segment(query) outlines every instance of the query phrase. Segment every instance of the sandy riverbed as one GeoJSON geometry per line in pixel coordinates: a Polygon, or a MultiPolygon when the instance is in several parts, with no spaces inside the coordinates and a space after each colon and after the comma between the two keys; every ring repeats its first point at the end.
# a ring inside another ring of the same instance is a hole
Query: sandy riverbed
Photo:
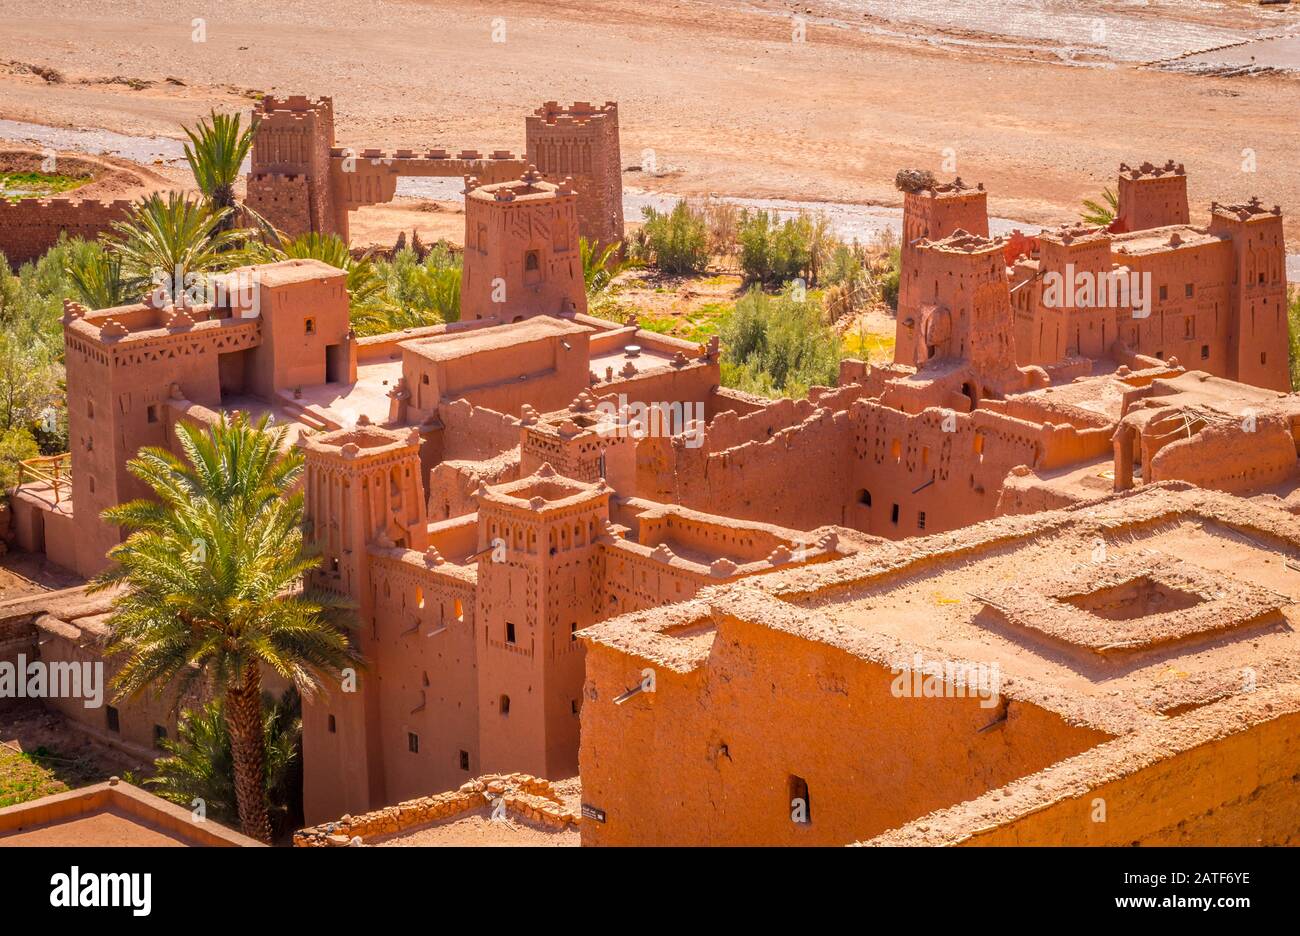
{"type": "MultiPolygon", "coordinates": [[[[946,3],[931,18],[893,21],[880,3],[710,0],[652,4],[617,1],[332,0],[209,3],[203,42],[193,42],[195,6],[171,0],[19,3],[0,0],[0,60],[56,68],[63,80],[53,84],[19,66],[0,66],[0,118],[169,136],[210,107],[247,108],[258,91],[333,95],[342,145],[520,148],[524,113],[543,99],[620,100],[624,164],[639,162],[645,149],[676,172],[648,183],[670,192],[898,204],[891,180],[897,167],[916,164],[940,170],[947,149],[964,178],[986,182],[993,214],[1046,223],[1076,213],[1078,202],[1109,182],[1120,161],[1177,159],[1189,167],[1194,219],[1203,219],[1209,199],[1236,200],[1255,193],[1290,210],[1289,236],[1300,243],[1300,80],[1282,75],[1235,78],[1199,77],[1142,67],[1131,47],[1143,29],[1131,4],[1057,0],[1077,34],[1082,10],[1108,16],[1110,45],[1064,35],[1059,41],[1011,16],[1000,31],[972,12],[978,4],[946,3]],[[791,10],[806,18],[805,42],[792,42],[791,10]],[[1245,148],[1256,153],[1257,172],[1242,172],[1245,148]],[[504,26],[505,42],[492,42],[494,17],[504,26]]],[[[1250,4],[1152,2],[1148,29],[1170,34],[1155,45],[1161,58],[1217,42],[1295,30],[1300,11],[1261,12],[1250,4]]]]}

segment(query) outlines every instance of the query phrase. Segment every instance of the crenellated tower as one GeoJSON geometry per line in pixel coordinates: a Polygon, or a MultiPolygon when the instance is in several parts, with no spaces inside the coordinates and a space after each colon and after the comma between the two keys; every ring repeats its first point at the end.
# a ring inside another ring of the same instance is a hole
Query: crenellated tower
{"type": "Polygon", "coordinates": [[[617,102],[607,102],[599,108],[585,102],[577,102],[566,108],[551,100],[526,118],[526,153],[528,162],[554,182],[570,177],[578,192],[579,233],[590,240],[606,245],[624,238],[618,108],[617,102]]]}
{"type": "Polygon", "coordinates": [[[554,779],[577,773],[577,745],[584,657],[577,632],[601,619],[603,611],[601,537],[606,536],[611,490],[603,481],[592,484],[565,478],[544,463],[532,475],[510,484],[481,488],[478,494],[479,549],[477,603],[480,752],[483,771],[520,771],[554,779]]]}
{"type": "Polygon", "coordinates": [[[1159,167],[1147,162],[1136,168],[1121,163],[1118,180],[1118,206],[1117,217],[1113,227],[1116,232],[1131,232],[1178,224],[1188,224],[1190,220],[1186,173],[1183,165],[1170,161],[1159,167]]]}

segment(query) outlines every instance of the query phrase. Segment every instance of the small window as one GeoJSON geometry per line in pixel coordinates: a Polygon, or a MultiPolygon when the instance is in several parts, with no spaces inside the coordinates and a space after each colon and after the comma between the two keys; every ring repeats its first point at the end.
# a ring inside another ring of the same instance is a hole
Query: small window
{"type": "Polygon", "coordinates": [[[459,765],[461,770],[465,771],[469,771],[470,767],[470,761],[469,752],[460,749],[459,754],[459,765]]]}
{"type": "Polygon", "coordinates": [[[430,385],[430,379],[428,373],[421,375],[421,381],[423,385],[430,385]]]}
{"type": "Polygon", "coordinates": [[[516,637],[515,626],[513,622],[506,622],[506,642],[513,644],[516,642],[516,637]]]}
{"type": "Polygon", "coordinates": [[[87,400],[87,415],[90,419],[94,417],[94,404],[92,400],[87,400]]]}
{"type": "Polygon", "coordinates": [[[111,705],[106,707],[106,722],[108,730],[115,733],[120,733],[120,722],[118,709],[111,705]]]}
{"type": "Polygon", "coordinates": [[[1185,296],[1189,298],[1194,296],[1194,283],[1186,283],[1185,286],[1185,296]]]}
{"type": "Polygon", "coordinates": [[[858,502],[863,506],[868,507],[872,507],[872,499],[869,490],[863,489],[858,492],[858,502]]]}
{"type": "Polygon", "coordinates": [[[900,508],[898,504],[893,504],[891,511],[891,524],[898,525],[900,513],[900,508]]]}
{"type": "Polygon", "coordinates": [[[153,727],[153,742],[155,747],[161,748],[163,743],[168,737],[168,733],[166,727],[162,725],[156,724],[153,727]]]}
{"type": "Polygon", "coordinates": [[[330,567],[332,572],[337,575],[340,571],[340,563],[338,557],[332,557],[330,561],[330,567]]]}
{"type": "Polygon", "coordinates": [[[335,715],[329,713],[328,718],[328,733],[337,733],[337,724],[335,715]]]}
{"type": "Polygon", "coordinates": [[[309,317],[305,319],[304,331],[305,335],[314,335],[316,332],[316,325],[314,317],[309,317]]]}
{"type": "Polygon", "coordinates": [[[797,824],[810,825],[811,821],[810,801],[808,785],[806,779],[790,774],[788,786],[791,820],[797,824]]]}
{"type": "Polygon", "coordinates": [[[147,423],[158,423],[158,407],[155,403],[147,406],[146,412],[147,418],[147,423]]]}
{"type": "Polygon", "coordinates": [[[1168,298],[1168,286],[1162,285],[1159,289],[1159,299],[1163,301],[1168,298]]]}
{"type": "Polygon", "coordinates": [[[1202,360],[1208,359],[1210,355],[1210,349],[1209,345],[1202,345],[1201,347],[1200,356],[1202,360]]]}
{"type": "Polygon", "coordinates": [[[570,632],[571,642],[576,642],[577,638],[576,633],[578,628],[576,622],[572,622],[570,625],[570,632]]]}
{"type": "Polygon", "coordinates": [[[501,716],[508,716],[510,711],[510,700],[509,696],[504,694],[500,696],[499,703],[499,712],[501,716]]]}
{"type": "Polygon", "coordinates": [[[1266,362],[1266,352],[1261,352],[1260,357],[1260,364],[1265,366],[1266,362]]]}
{"type": "Polygon", "coordinates": [[[525,253],[524,268],[526,272],[537,272],[540,268],[540,260],[538,251],[529,251],[525,253]]]}
{"type": "Polygon", "coordinates": [[[579,708],[577,699],[571,699],[571,712],[575,715],[579,714],[579,708]]]}
{"type": "Polygon", "coordinates": [[[417,734],[412,732],[408,732],[408,751],[411,753],[419,753],[419,739],[417,734]]]}
{"type": "Polygon", "coordinates": [[[926,528],[926,515],[925,511],[918,511],[917,518],[917,528],[923,530],[926,528]]]}

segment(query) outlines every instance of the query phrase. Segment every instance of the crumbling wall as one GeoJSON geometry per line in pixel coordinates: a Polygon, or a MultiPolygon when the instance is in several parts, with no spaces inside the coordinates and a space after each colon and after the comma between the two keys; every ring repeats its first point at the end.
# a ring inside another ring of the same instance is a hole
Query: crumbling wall
{"type": "Polygon", "coordinates": [[[557,831],[562,831],[576,824],[578,817],[562,802],[549,781],[524,774],[491,774],[466,782],[453,791],[406,801],[358,816],[348,816],[295,832],[293,842],[295,847],[323,847],[352,845],[356,839],[360,845],[372,844],[386,836],[411,831],[434,822],[457,818],[502,802],[508,815],[557,831]]]}
{"type": "Polygon", "coordinates": [[[1151,460],[1150,481],[1179,480],[1190,482],[1200,487],[1236,493],[1254,492],[1289,479],[1296,474],[1296,447],[1286,418],[1280,417],[1265,418],[1260,417],[1253,433],[1244,435],[1236,422],[1208,426],[1190,437],[1177,440],[1162,447],[1151,460]]]}
{"type": "Polygon", "coordinates": [[[127,200],[100,201],[64,198],[45,199],[23,199],[13,203],[0,198],[0,251],[14,268],[25,262],[38,259],[56,243],[61,233],[66,232],[68,236],[91,240],[108,231],[112,223],[124,219],[132,204],[127,200]]]}
{"type": "MultiPolygon", "coordinates": [[[[687,446],[682,439],[643,439],[638,446],[637,492],[642,496],[742,520],[757,520],[804,531],[828,524],[853,525],[846,521],[844,506],[850,478],[849,459],[849,414],[818,408],[803,421],[767,435],[764,427],[759,438],[722,451],[687,446]]],[[[749,418],[755,428],[763,426],[763,414],[752,414],[749,418]]]]}

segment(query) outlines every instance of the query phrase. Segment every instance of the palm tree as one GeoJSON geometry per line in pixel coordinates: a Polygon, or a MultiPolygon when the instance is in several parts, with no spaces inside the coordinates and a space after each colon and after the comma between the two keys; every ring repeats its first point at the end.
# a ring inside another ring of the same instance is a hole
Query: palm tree
{"type": "MultiPolygon", "coordinates": [[[[230,734],[222,700],[216,698],[197,708],[184,712],[178,722],[177,739],[162,742],[165,755],[154,762],[155,775],[143,781],[164,798],[187,807],[197,799],[203,801],[208,817],[225,824],[237,823],[239,818],[230,734]]],[[[280,820],[293,811],[296,797],[291,788],[291,775],[298,760],[301,733],[300,698],[291,687],[278,702],[270,693],[263,693],[262,718],[267,800],[275,819],[280,820]]]]}
{"type": "Polygon", "coordinates": [[[66,269],[66,273],[81,301],[91,309],[105,309],[125,304],[132,298],[122,270],[122,259],[116,251],[106,249],[101,243],[91,242],[70,256],[66,269]]]}
{"type": "Polygon", "coordinates": [[[319,563],[303,549],[303,492],[295,490],[304,466],[298,450],[283,451],[287,427],[270,428],[267,415],[254,424],[240,413],[204,428],[185,423],[176,426],[183,460],[162,448],[142,448],[127,469],[151,488],[158,500],[135,500],[105,510],[104,518],[133,532],[107,555],[115,564],[91,583],[95,591],[121,585],[113,603],[107,652],[126,657],[113,683],[120,698],[173,687],[181,698],[204,679],[222,701],[230,738],[239,820],[245,834],[266,842],[270,837],[266,798],[266,757],[262,722],[261,667],[268,667],[309,695],[345,667],[359,664],[344,629],[350,616],[341,597],[301,589],[303,577],[319,563]]]}
{"type": "Polygon", "coordinates": [[[223,228],[223,221],[232,213],[230,208],[213,209],[170,191],[165,197],[155,192],[134,205],[126,218],[112,224],[112,233],[107,248],[116,252],[121,259],[121,270],[129,290],[141,296],[151,284],[173,300],[189,286],[196,275],[227,270],[249,259],[244,251],[236,249],[250,232],[223,228]]]}
{"type": "Polygon", "coordinates": [[[317,259],[347,272],[347,287],[351,305],[354,309],[372,303],[384,290],[384,284],[369,253],[359,258],[353,256],[347,244],[337,235],[311,232],[289,240],[281,239],[277,246],[267,248],[268,258],[273,260],[294,259],[317,259]]]}
{"type": "Polygon", "coordinates": [[[255,118],[246,129],[240,129],[241,118],[239,114],[219,114],[215,110],[210,113],[211,122],[201,119],[196,130],[183,128],[190,141],[184,146],[185,156],[200,190],[213,210],[230,209],[230,213],[222,219],[222,230],[233,228],[236,203],[234,185],[239,176],[244,161],[250,152],[257,125],[255,118]]]}
{"type": "Polygon", "coordinates": [[[614,242],[601,249],[598,242],[590,241],[584,237],[579,237],[579,243],[586,293],[588,297],[593,297],[607,290],[617,276],[629,269],[639,266],[637,261],[619,258],[619,252],[622,247],[622,242],[614,242]]]}
{"type": "Polygon", "coordinates": [[[1082,203],[1084,209],[1081,218],[1085,223],[1102,227],[1108,227],[1115,219],[1118,213],[1118,198],[1115,192],[1107,186],[1102,195],[1102,202],[1086,198],[1082,203]]]}
{"type": "Polygon", "coordinates": [[[458,321],[460,316],[460,291],[462,271],[458,259],[441,244],[429,250],[422,260],[410,247],[398,251],[391,261],[378,263],[375,268],[383,284],[382,290],[369,301],[352,308],[352,322],[359,335],[371,335],[458,321]]]}

